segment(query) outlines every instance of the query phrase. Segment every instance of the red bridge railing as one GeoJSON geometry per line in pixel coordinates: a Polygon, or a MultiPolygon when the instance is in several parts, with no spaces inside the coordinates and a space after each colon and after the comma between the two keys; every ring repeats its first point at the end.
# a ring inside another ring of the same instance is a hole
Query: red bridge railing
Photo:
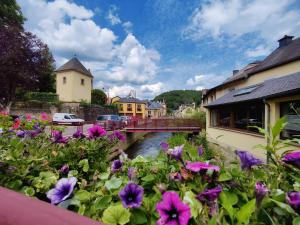
{"type": "Polygon", "coordinates": [[[73,212],[67,210],[33,198],[25,196],[25,195],[0,187],[0,194],[1,198],[0,203],[0,224],[3,225],[104,225],[104,224],[79,215],[73,212]]]}

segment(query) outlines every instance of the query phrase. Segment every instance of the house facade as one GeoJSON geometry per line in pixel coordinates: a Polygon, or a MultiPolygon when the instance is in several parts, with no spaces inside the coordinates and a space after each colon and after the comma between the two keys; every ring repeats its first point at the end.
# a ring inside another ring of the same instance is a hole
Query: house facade
{"type": "Polygon", "coordinates": [[[117,105],[119,114],[121,116],[126,116],[142,118],[146,118],[146,101],[141,100],[133,97],[117,97],[119,96],[112,98],[112,104],[113,104],[117,105]]]}
{"type": "MultiPolygon", "coordinates": [[[[300,38],[295,39],[291,36],[285,36],[277,42],[279,42],[279,47],[263,60],[254,62],[249,64],[240,70],[234,70],[232,76],[219,85],[215,87],[205,91],[202,101],[203,105],[206,109],[206,127],[209,140],[231,150],[239,149],[251,151],[255,156],[266,159],[266,152],[260,149],[254,148],[258,144],[266,145],[267,141],[263,136],[259,134],[255,126],[263,128],[267,130],[282,116],[286,116],[288,120],[288,124],[281,135],[281,139],[293,138],[300,134],[300,126],[295,124],[300,122],[299,117],[296,112],[300,107],[300,38]]],[[[291,150],[298,147],[290,145],[291,150]]]]}
{"type": "Polygon", "coordinates": [[[167,108],[165,102],[153,101],[149,101],[146,106],[147,116],[149,118],[154,118],[152,119],[159,118],[165,116],[166,116],[167,112],[167,108]]]}
{"type": "Polygon", "coordinates": [[[78,59],[74,57],[55,71],[56,75],[56,91],[59,97],[59,100],[63,102],[79,102],[84,101],[90,104],[91,100],[91,94],[93,86],[93,76],[90,71],[86,69],[78,59]]]}

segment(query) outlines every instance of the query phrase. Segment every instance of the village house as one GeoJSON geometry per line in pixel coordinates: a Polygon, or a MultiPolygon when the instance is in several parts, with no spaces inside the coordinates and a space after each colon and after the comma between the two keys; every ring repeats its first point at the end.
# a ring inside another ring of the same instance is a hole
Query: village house
{"type": "Polygon", "coordinates": [[[206,90],[203,96],[203,105],[207,109],[206,118],[206,126],[207,135],[210,141],[229,149],[233,150],[237,149],[248,150],[257,156],[265,159],[266,153],[260,149],[254,148],[254,146],[259,144],[266,145],[267,141],[253,126],[257,126],[268,130],[270,126],[274,125],[275,121],[283,116],[287,116],[288,124],[281,135],[281,139],[293,138],[300,134],[300,126],[295,124],[300,122],[299,115],[296,115],[296,109],[300,107],[300,38],[295,39],[291,36],[285,36],[279,40],[279,46],[268,56],[264,60],[251,63],[240,70],[234,70],[232,76],[216,87],[206,90]]]}
{"type": "Polygon", "coordinates": [[[121,116],[126,116],[142,118],[146,118],[146,101],[141,100],[134,97],[128,96],[130,97],[121,97],[115,96],[117,97],[112,98],[112,104],[113,104],[117,105],[119,114],[121,116]]]}
{"type": "Polygon", "coordinates": [[[147,104],[146,109],[147,113],[147,117],[149,118],[153,118],[153,119],[162,117],[166,115],[167,113],[167,108],[165,102],[153,101],[149,101],[147,104]]]}
{"type": "Polygon", "coordinates": [[[93,76],[89,70],[85,68],[79,60],[75,57],[74,57],[55,71],[56,75],[56,91],[59,97],[59,100],[63,102],[79,102],[84,101],[90,104],[91,100],[91,94],[93,86],[93,76]]]}

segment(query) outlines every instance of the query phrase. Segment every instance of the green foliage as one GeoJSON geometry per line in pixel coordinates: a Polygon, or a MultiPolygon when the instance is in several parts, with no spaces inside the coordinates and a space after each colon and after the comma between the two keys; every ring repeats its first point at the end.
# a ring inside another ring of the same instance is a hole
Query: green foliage
{"type": "Polygon", "coordinates": [[[21,11],[20,7],[16,2],[16,0],[1,0],[0,7],[0,21],[2,26],[3,22],[5,24],[17,24],[21,26],[24,22],[25,19],[21,11]]]}
{"type": "Polygon", "coordinates": [[[103,90],[97,89],[93,89],[92,91],[91,98],[91,102],[92,104],[101,105],[105,105],[106,103],[107,97],[103,90]]]}
{"type": "Polygon", "coordinates": [[[175,91],[171,91],[163,93],[159,95],[154,98],[154,101],[163,101],[163,99],[166,103],[168,110],[174,110],[178,109],[180,105],[187,104],[191,104],[195,102],[198,107],[201,103],[202,93],[201,91],[189,90],[173,90],[175,91]]]}
{"type": "Polygon", "coordinates": [[[58,100],[58,95],[54,93],[46,92],[27,92],[24,97],[26,98],[24,99],[28,101],[33,100],[45,102],[57,102],[58,100]]]}
{"type": "Polygon", "coordinates": [[[203,111],[196,111],[190,115],[190,118],[193,119],[200,121],[200,123],[203,129],[204,128],[206,127],[206,113],[203,111]]]}

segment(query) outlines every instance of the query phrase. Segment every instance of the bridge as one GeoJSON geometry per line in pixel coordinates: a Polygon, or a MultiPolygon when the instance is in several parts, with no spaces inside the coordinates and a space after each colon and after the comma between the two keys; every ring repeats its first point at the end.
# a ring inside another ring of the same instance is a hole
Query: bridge
{"type": "Polygon", "coordinates": [[[155,119],[143,119],[136,121],[132,121],[125,127],[125,131],[130,133],[137,132],[190,132],[197,133],[201,131],[202,127],[199,121],[197,120],[192,119],[172,118],[159,118],[155,119]]]}

